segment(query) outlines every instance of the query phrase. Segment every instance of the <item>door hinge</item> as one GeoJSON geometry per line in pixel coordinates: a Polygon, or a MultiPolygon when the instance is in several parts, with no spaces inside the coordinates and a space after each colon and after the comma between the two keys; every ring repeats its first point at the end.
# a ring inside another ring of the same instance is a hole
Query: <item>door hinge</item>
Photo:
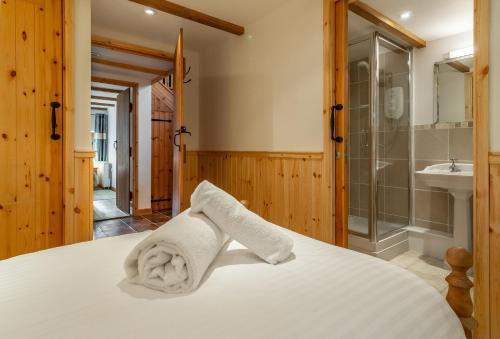
{"type": "Polygon", "coordinates": [[[131,190],[129,193],[130,200],[133,200],[133,193],[131,190]]]}
{"type": "Polygon", "coordinates": [[[131,146],[129,146],[129,157],[133,157],[133,150],[131,146]]]}

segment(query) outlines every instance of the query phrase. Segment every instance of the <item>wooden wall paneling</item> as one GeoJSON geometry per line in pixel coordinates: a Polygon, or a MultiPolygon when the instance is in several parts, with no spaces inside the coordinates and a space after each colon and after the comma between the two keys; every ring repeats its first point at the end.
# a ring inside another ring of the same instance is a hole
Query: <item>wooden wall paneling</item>
{"type": "Polygon", "coordinates": [[[490,240],[489,244],[490,252],[490,265],[489,269],[490,275],[490,308],[491,338],[500,339],[500,207],[500,154],[491,154],[490,157],[490,240]]]}
{"type": "Polygon", "coordinates": [[[0,153],[3,160],[0,164],[0,203],[0,259],[6,258],[16,251],[15,230],[14,226],[10,227],[6,225],[15,225],[17,217],[16,198],[16,141],[17,137],[16,122],[12,117],[16,109],[17,76],[16,65],[16,35],[11,33],[16,21],[15,14],[15,2],[8,2],[6,3],[0,3],[0,41],[2,41],[3,50],[1,56],[0,68],[1,74],[8,75],[0,77],[0,91],[3,97],[0,101],[0,131],[1,135],[0,144],[0,153]],[[4,112],[10,112],[10,114],[4,114],[4,112]]]}
{"type": "Polygon", "coordinates": [[[78,242],[92,240],[93,238],[93,159],[95,155],[95,151],[75,151],[74,159],[75,177],[75,188],[74,195],[75,197],[73,209],[74,217],[74,233],[72,242],[78,242]]]}
{"type": "Polygon", "coordinates": [[[474,0],[474,47],[475,51],[474,70],[474,82],[473,89],[474,93],[473,114],[474,122],[473,126],[474,154],[474,194],[473,219],[474,277],[474,316],[477,321],[477,327],[475,331],[475,337],[483,339],[490,338],[490,254],[490,208],[489,158],[489,137],[490,133],[489,118],[489,43],[490,17],[489,0],[474,0]]]}
{"type": "Polygon", "coordinates": [[[188,178],[186,186],[186,200],[199,182],[203,180],[207,180],[234,195],[237,200],[249,200],[251,210],[272,222],[306,235],[327,242],[332,242],[331,224],[322,220],[319,216],[323,213],[321,197],[315,194],[322,191],[323,178],[320,174],[323,164],[323,153],[305,153],[301,154],[293,153],[214,151],[187,152],[189,159],[186,174],[188,178]]]}

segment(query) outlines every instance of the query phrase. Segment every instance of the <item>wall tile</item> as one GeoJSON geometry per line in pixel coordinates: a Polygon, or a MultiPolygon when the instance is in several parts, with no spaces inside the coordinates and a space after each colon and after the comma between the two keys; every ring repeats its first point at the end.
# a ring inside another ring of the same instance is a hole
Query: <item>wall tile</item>
{"type": "Polygon", "coordinates": [[[409,217],[409,189],[405,189],[386,187],[385,192],[385,209],[386,213],[405,217],[409,217]]]}
{"type": "Polygon", "coordinates": [[[358,159],[350,159],[349,162],[349,181],[352,183],[359,183],[360,181],[360,171],[359,164],[360,160],[358,159]]]}
{"type": "Polygon", "coordinates": [[[415,221],[415,225],[418,226],[423,227],[434,230],[446,233],[450,233],[448,231],[448,225],[446,224],[438,223],[425,220],[417,219],[415,221]]]}
{"type": "Polygon", "coordinates": [[[450,130],[450,137],[449,135],[450,143],[450,153],[449,158],[455,158],[461,161],[473,161],[473,132],[472,128],[455,128],[450,130]]]}
{"type": "Polygon", "coordinates": [[[415,159],[436,160],[448,160],[449,149],[448,145],[449,131],[446,129],[442,130],[438,129],[427,129],[425,130],[415,130],[415,159]]]}
{"type": "Polygon", "coordinates": [[[384,157],[387,159],[409,159],[409,135],[408,131],[398,130],[387,132],[384,133],[384,143],[385,153],[384,157]]]}
{"type": "Polygon", "coordinates": [[[350,184],[349,191],[349,208],[354,209],[359,209],[359,184],[350,184]]]}
{"type": "Polygon", "coordinates": [[[392,165],[387,166],[385,170],[386,175],[385,177],[386,185],[393,187],[409,188],[409,160],[386,160],[392,164],[392,165]]]}

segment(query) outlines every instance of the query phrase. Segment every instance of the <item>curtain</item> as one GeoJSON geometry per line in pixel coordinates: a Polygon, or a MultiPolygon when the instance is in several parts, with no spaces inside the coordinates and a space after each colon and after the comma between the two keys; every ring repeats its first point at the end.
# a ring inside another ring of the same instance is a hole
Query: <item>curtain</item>
{"type": "Polygon", "coordinates": [[[95,114],[94,132],[93,143],[94,149],[96,152],[96,161],[108,161],[108,114],[95,114]]]}

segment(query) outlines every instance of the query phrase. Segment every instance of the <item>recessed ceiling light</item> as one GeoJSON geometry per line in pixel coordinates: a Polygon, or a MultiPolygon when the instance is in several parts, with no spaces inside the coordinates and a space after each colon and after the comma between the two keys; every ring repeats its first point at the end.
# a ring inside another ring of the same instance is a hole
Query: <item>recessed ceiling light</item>
{"type": "Polygon", "coordinates": [[[406,20],[410,18],[412,16],[412,12],[410,11],[407,11],[403,12],[400,16],[400,17],[402,20],[406,20]]]}
{"type": "Polygon", "coordinates": [[[147,15],[152,16],[156,14],[156,11],[150,8],[146,8],[144,11],[147,15]]]}

